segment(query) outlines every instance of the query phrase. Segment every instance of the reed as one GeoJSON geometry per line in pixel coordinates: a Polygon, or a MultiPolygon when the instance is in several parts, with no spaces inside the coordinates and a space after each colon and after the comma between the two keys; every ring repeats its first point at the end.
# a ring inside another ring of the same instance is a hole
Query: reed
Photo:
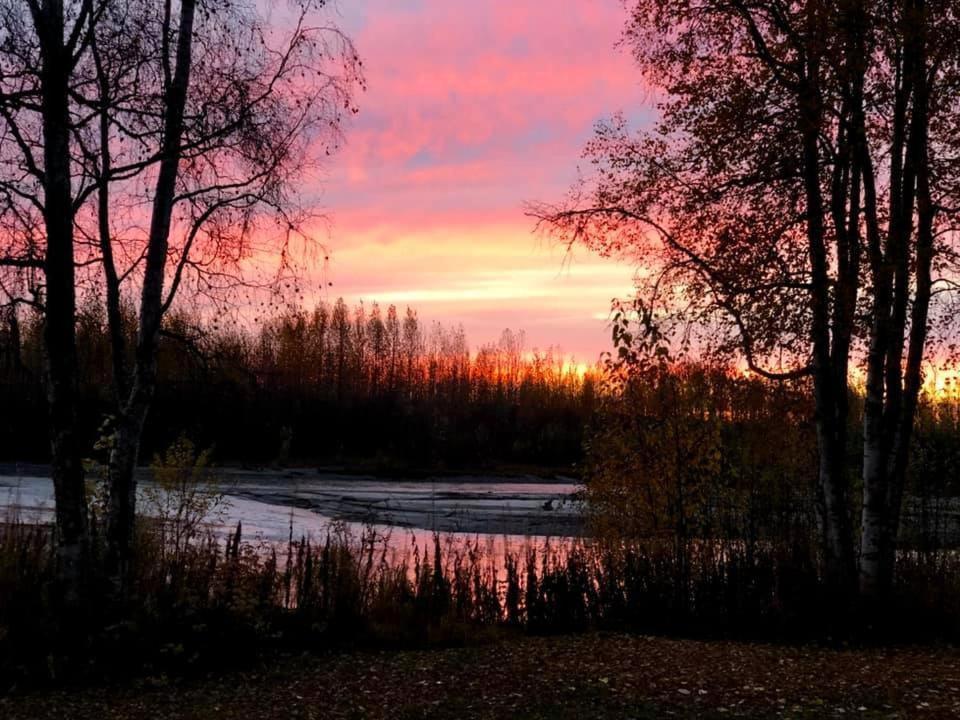
{"type": "MultiPolygon", "coordinates": [[[[418,647],[482,642],[511,633],[560,633],[607,630],[785,641],[807,641],[855,637],[856,627],[829,628],[813,544],[788,548],[729,541],[690,542],[679,557],[675,543],[648,541],[616,544],[579,540],[501,549],[499,556],[480,539],[458,544],[436,535],[431,544],[396,552],[371,528],[357,535],[336,527],[322,540],[292,537],[281,547],[244,538],[240,525],[225,542],[209,533],[196,536],[173,552],[162,546],[176,536],[152,522],[140,522],[135,580],[130,598],[115,599],[103,577],[88,578],[89,604],[81,627],[65,625],[55,588],[52,529],[9,518],[0,528],[0,675],[6,689],[20,684],[136,674],[157,677],[205,672],[222,665],[248,662],[274,651],[324,651],[347,646],[418,647]]],[[[902,553],[898,567],[897,640],[960,639],[960,561],[955,553],[902,553]]]]}

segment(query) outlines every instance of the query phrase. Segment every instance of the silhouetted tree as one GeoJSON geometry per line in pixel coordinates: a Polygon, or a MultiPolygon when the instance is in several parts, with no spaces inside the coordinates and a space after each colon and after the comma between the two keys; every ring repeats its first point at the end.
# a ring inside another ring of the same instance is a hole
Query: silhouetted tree
{"type": "Polygon", "coordinates": [[[135,514],[135,468],[144,424],[157,387],[159,340],[177,298],[184,291],[222,313],[242,290],[283,289],[311,257],[310,217],[295,193],[298,176],[336,149],[343,117],[356,109],[350,99],[362,80],[359,60],[349,39],[321,15],[325,0],[302,0],[267,15],[256,5],[207,1],[34,0],[0,5],[0,128],[4,141],[0,157],[0,197],[3,231],[0,252],[0,302],[32,304],[43,312],[48,360],[47,376],[59,528],[64,568],[79,565],[87,531],[77,423],[76,295],[80,287],[101,293],[109,332],[113,395],[107,531],[109,564],[123,575],[135,514]],[[132,335],[124,300],[137,320],[132,335]]]}
{"type": "Polygon", "coordinates": [[[45,375],[56,508],[59,571],[68,603],[75,606],[80,596],[88,547],[86,498],[77,424],[78,378],[75,327],[77,279],[75,269],[75,222],[83,197],[74,184],[72,132],[82,120],[72,96],[77,86],[74,72],[91,47],[89,28],[103,13],[104,2],[51,0],[0,3],[0,220],[2,227],[0,234],[0,290],[6,303],[28,302],[44,311],[45,375]]]}
{"type": "Polygon", "coordinates": [[[948,331],[953,315],[948,302],[956,289],[954,206],[957,196],[959,9],[956,3],[935,0],[871,1],[672,2],[634,1],[625,37],[646,79],[662,94],[660,124],[650,133],[632,134],[620,118],[601,125],[586,152],[594,170],[560,207],[534,207],[534,214],[563,239],[634,259],[642,266],[636,322],[621,345],[628,354],[631,340],[655,331],[676,337],[671,347],[738,357],[757,375],[778,381],[811,377],[817,430],[823,550],[831,583],[848,593],[858,584],[865,597],[881,596],[890,588],[909,451],[931,326],[948,331]],[[852,502],[849,425],[850,375],[855,365],[864,375],[862,506],[852,502]],[[857,553],[853,518],[862,508],[857,553]]]}
{"type": "Polygon", "coordinates": [[[97,205],[88,235],[97,240],[91,255],[100,263],[113,350],[114,383],[117,398],[108,475],[110,501],[107,516],[108,562],[121,576],[125,573],[135,514],[136,490],[135,470],[142,432],[156,388],[159,339],[179,293],[185,291],[218,307],[240,289],[289,283],[300,256],[309,260],[310,240],[304,223],[309,219],[293,191],[300,173],[321,155],[334,149],[344,113],[353,109],[350,96],[360,79],[358,58],[348,38],[316,14],[326,3],[308,0],[292,4],[292,13],[268,20],[253,6],[182,0],[178,3],[118,3],[107,6],[100,21],[91,28],[91,51],[84,69],[92,81],[81,89],[80,103],[95,117],[96,132],[78,133],[76,144],[97,205]],[[128,359],[118,306],[124,287],[132,285],[138,295],[136,340],[128,359]],[[145,231],[136,228],[147,217],[145,231]]]}

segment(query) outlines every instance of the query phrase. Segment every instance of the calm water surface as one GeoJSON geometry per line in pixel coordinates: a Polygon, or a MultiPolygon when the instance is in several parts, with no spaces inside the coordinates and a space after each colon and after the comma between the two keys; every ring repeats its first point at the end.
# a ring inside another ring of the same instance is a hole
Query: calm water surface
{"type": "MultiPolygon", "coordinates": [[[[499,556],[504,550],[543,545],[552,537],[558,541],[581,534],[582,528],[574,481],[563,479],[546,482],[531,478],[495,478],[468,476],[409,481],[325,473],[288,471],[279,473],[224,470],[218,487],[227,500],[220,516],[211,520],[214,530],[225,535],[242,522],[244,538],[272,543],[285,543],[292,531],[295,538],[306,536],[320,541],[334,528],[358,538],[363,530],[372,528],[393,551],[406,552],[414,542],[421,547],[432,542],[433,532],[440,533],[446,544],[476,543],[499,556]]],[[[9,513],[15,509],[21,520],[44,523],[53,519],[53,484],[46,476],[14,474],[0,477],[0,510],[9,513]]]]}

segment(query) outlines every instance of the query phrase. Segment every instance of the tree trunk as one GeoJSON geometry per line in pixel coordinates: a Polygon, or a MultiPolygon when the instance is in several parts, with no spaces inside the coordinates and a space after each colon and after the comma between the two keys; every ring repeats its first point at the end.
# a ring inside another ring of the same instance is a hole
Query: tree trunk
{"type": "Polygon", "coordinates": [[[912,0],[904,10],[905,36],[902,75],[894,115],[894,143],[891,167],[891,217],[888,244],[882,263],[874,262],[877,287],[868,369],[863,481],[863,505],[859,578],[861,594],[867,604],[875,607],[886,600],[892,590],[901,507],[917,403],[922,381],[921,367],[926,340],[931,287],[934,207],[930,196],[928,147],[929,95],[927,65],[927,20],[924,0],[912,0]],[[913,294],[906,371],[902,365],[907,327],[907,308],[910,303],[911,244],[915,246],[915,289],[913,294]],[[914,209],[918,222],[914,236],[914,209]]]}
{"type": "Polygon", "coordinates": [[[889,440],[884,431],[885,390],[884,367],[888,340],[889,304],[885,302],[886,291],[878,287],[874,307],[875,318],[871,332],[864,416],[863,477],[859,571],[859,586],[862,597],[873,597],[880,594],[883,583],[881,569],[886,551],[886,538],[889,521],[887,500],[889,440]]]}
{"type": "MultiPolygon", "coordinates": [[[[861,534],[859,576],[859,584],[861,595],[866,598],[872,598],[880,596],[886,583],[882,573],[887,550],[887,539],[889,523],[886,498],[886,480],[885,473],[880,477],[866,477],[866,472],[863,484],[863,506],[861,518],[861,534]]],[[[874,446],[865,448],[865,463],[869,460],[873,465],[876,461],[872,458],[880,451],[874,446]]]]}
{"type": "Polygon", "coordinates": [[[141,298],[138,336],[130,391],[119,421],[110,463],[110,505],[108,523],[108,567],[121,588],[128,589],[136,508],[136,468],[142,431],[156,387],[158,344],[165,306],[163,295],[169,236],[172,220],[181,150],[185,109],[190,76],[193,30],[196,0],[183,0],[177,36],[175,71],[167,89],[163,141],[153,204],[141,298]]]}
{"type": "Polygon", "coordinates": [[[138,418],[125,413],[119,419],[114,433],[107,471],[108,492],[107,555],[106,559],[108,575],[113,578],[118,590],[124,595],[129,594],[131,578],[133,538],[135,527],[136,495],[137,488],[136,471],[142,425],[138,418]]]}
{"type": "Polygon", "coordinates": [[[840,394],[846,392],[846,384],[836,382],[830,342],[830,297],[824,221],[825,209],[822,195],[819,138],[822,122],[822,99],[819,85],[820,65],[817,55],[812,52],[805,67],[805,78],[799,97],[805,195],[807,210],[807,234],[811,267],[811,337],[813,348],[813,375],[819,460],[818,485],[821,502],[821,526],[826,575],[831,591],[842,599],[848,595],[853,575],[854,561],[847,483],[844,460],[845,448],[846,398],[840,399],[840,394]]]}
{"type": "Polygon", "coordinates": [[[64,46],[64,13],[62,3],[52,0],[44,4],[37,18],[37,29],[43,51],[42,80],[42,100],[44,163],[44,218],[47,240],[45,267],[46,301],[44,330],[46,379],[51,437],[51,472],[54,486],[58,551],[58,572],[66,605],[78,607],[81,599],[88,552],[88,530],[84,475],[77,433],[78,368],[75,337],[75,284],[73,223],[74,219],[70,161],[69,79],[71,71],[70,53],[64,46]]]}

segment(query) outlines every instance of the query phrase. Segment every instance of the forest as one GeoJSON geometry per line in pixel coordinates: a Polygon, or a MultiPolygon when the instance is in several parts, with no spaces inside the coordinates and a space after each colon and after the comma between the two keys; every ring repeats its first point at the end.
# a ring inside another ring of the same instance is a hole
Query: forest
{"type": "MultiPolygon", "coordinates": [[[[537,351],[524,348],[523,332],[504,331],[499,341],[471,350],[462,328],[425,324],[413,309],[348,307],[342,299],[307,310],[290,310],[256,324],[231,323],[228,328],[181,312],[168,318],[159,350],[159,388],[144,431],[142,457],[151,458],[184,433],[202,448],[212,448],[219,463],[270,466],[345,466],[354,470],[393,473],[475,469],[573,473],[582,455],[582,440],[595,405],[599,367],[581,369],[558,350],[537,351]]],[[[38,317],[8,309],[0,336],[0,390],[5,408],[0,435],[0,462],[49,462],[49,445],[44,438],[46,417],[42,378],[42,328],[38,317]]],[[[78,313],[78,345],[85,447],[93,448],[99,437],[110,433],[110,342],[104,314],[93,305],[78,313]]],[[[127,335],[135,336],[135,320],[128,316],[127,335]]]]}

